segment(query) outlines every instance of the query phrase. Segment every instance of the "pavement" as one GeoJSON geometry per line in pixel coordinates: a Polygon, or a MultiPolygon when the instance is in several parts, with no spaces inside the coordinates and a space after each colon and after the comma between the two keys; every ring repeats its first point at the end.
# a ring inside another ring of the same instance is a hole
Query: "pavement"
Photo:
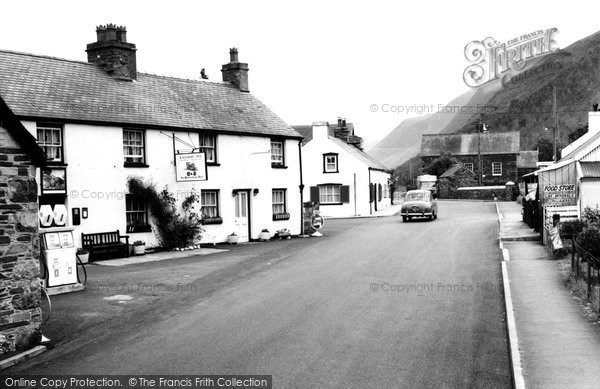
{"type": "Polygon", "coordinates": [[[515,376],[516,388],[597,388],[600,375],[600,326],[597,320],[592,320],[586,313],[579,299],[572,295],[566,285],[566,280],[560,267],[561,261],[551,260],[551,254],[541,242],[532,240],[532,230],[521,220],[521,205],[515,202],[497,202],[500,227],[500,245],[505,251],[503,267],[506,271],[508,285],[505,284],[505,295],[510,298],[506,305],[512,305],[512,314],[507,312],[515,376]],[[514,321],[511,326],[511,315],[514,321]]]}
{"type": "Polygon", "coordinates": [[[500,266],[501,257],[496,240],[499,230],[494,202],[444,202],[439,205],[439,218],[434,221],[421,220],[404,223],[400,216],[331,220],[323,226],[323,238],[294,239],[227,247],[230,251],[207,255],[114,267],[93,265],[89,267],[90,280],[84,292],[55,296],[53,316],[44,327],[44,334],[57,342],[53,350],[9,369],[8,373],[59,374],[272,374],[274,388],[297,388],[512,387],[500,266]]]}

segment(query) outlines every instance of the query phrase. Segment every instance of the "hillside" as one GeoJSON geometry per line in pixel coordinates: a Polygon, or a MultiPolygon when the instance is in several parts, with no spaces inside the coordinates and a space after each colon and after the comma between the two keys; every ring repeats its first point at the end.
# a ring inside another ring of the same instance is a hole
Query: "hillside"
{"type": "MultiPolygon", "coordinates": [[[[438,113],[436,112],[414,118],[405,119],[383,139],[367,152],[386,165],[392,168],[400,165],[418,154],[420,150],[421,138],[422,134],[453,133],[463,128],[470,118],[471,114],[446,112],[438,113]]],[[[493,82],[478,89],[471,89],[449,102],[445,107],[475,107],[479,104],[484,105],[501,87],[500,82],[493,82]]]]}
{"type": "Polygon", "coordinates": [[[452,101],[447,105],[467,105],[473,107],[487,104],[488,108],[473,114],[434,114],[405,120],[393,130],[369,152],[389,167],[397,167],[419,153],[421,134],[440,133],[469,132],[474,131],[476,122],[481,119],[491,131],[502,131],[517,130],[521,131],[521,149],[533,149],[539,137],[552,137],[552,132],[543,129],[553,127],[552,112],[552,87],[557,86],[557,104],[558,108],[560,143],[567,145],[568,134],[587,123],[587,113],[594,103],[600,103],[600,31],[563,49],[539,58],[530,60],[523,71],[511,74],[511,80],[502,85],[498,80],[467,92],[452,101]]]}

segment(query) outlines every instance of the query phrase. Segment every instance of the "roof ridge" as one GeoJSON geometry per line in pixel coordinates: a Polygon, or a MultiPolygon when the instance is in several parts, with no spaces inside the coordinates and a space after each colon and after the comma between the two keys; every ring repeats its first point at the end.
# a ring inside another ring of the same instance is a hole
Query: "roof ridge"
{"type": "Polygon", "coordinates": [[[216,81],[208,79],[194,79],[178,77],[158,74],[138,71],[138,75],[142,74],[143,75],[160,78],[164,78],[169,79],[183,81],[197,82],[214,84],[225,85],[229,85],[233,87],[231,83],[223,81],[216,81]]]}
{"type": "Polygon", "coordinates": [[[0,52],[5,53],[33,57],[42,58],[61,61],[76,63],[95,66],[95,64],[84,61],[81,61],[63,58],[46,55],[36,54],[16,51],[10,50],[0,49],[0,52]]]}

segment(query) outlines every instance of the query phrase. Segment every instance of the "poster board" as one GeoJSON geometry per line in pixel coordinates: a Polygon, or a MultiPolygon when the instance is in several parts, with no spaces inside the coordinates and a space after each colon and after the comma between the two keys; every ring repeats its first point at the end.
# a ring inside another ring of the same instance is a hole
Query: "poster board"
{"type": "Polygon", "coordinates": [[[206,160],[206,156],[204,152],[192,152],[190,153],[181,153],[175,154],[176,180],[177,182],[200,181],[204,181],[208,179],[206,160]]]}

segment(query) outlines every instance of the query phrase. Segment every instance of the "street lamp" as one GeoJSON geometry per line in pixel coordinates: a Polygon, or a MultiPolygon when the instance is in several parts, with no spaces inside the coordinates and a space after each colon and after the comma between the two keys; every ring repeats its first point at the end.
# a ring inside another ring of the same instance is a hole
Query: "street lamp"
{"type": "MultiPolygon", "coordinates": [[[[552,127],[553,135],[553,159],[554,163],[556,163],[558,159],[557,152],[557,134],[556,127],[552,127]]],[[[550,130],[548,127],[543,128],[546,132],[550,130]]]]}

